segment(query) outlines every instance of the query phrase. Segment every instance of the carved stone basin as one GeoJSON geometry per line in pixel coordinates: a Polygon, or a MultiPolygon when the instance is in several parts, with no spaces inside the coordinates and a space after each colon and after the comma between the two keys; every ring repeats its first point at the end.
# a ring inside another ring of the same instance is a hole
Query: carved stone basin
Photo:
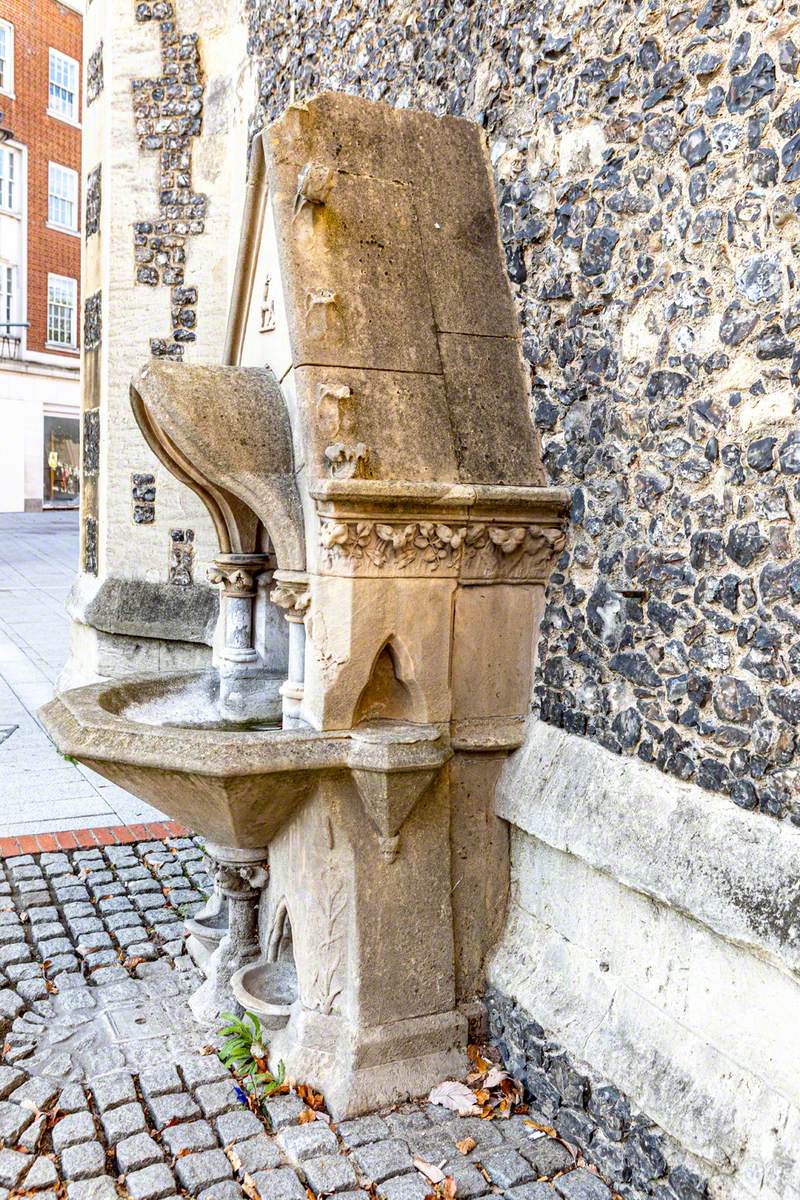
{"type": "Polygon", "coordinates": [[[265,719],[234,726],[216,713],[214,688],[219,686],[214,672],[132,677],[123,682],[95,684],[68,692],[43,707],[41,720],[60,749],[151,804],[214,843],[246,849],[266,848],[303,800],[319,775],[342,768],[346,735],[280,729],[279,680],[269,681],[273,695],[266,698],[265,719]]]}
{"type": "Polygon", "coordinates": [[[379,832],[395,836],[395,808],[399,805],[403,818],[451,752],[438,727],[419,726],[411,737],[404,723],[377,723],[372,735],[368,724],[356,730],[320,732],[309,728],[280,729],[279,679],[268,680],[263,719],[236,725],[219,716],[216,704],[218,677],[212,672],[130,677],[123,682],[94,684],[64,693],[40,710],[43,724],[63,753],[68,754],[218,845],[256,851],[266,848],[321,779],[350,773],[379,832]]]}
{"type": "Polygon", "coordinates": [[[290,960],[279,960],[274,962],[260,961],[249,964],[240,970],[232,977],[231,986],[234,996],[246,1011],[255,1012],[267,1029],[283,1028],[288,1022],[292,1006],[298,998],[298,983],[295,963],[290,960]]]}

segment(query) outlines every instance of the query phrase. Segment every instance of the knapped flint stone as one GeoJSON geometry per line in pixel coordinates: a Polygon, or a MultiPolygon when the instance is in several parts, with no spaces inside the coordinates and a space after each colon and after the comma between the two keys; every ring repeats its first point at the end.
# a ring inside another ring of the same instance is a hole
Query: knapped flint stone
{"type": "Polygon", "coordinates": [[[753,521],[740,525],[736,525],[731,528],[726,545],[727,555],[741,567],[749,567],[756,558],[769,544],[769,539],[762,531],[757,521],[753,521]]]}
{"type": "Polygon", "coordinates": [[[661,1141],[658,1134],[646,1128],[633,1128],[625,1143],[625,1158],[634,1186],[643,1186],[653,1180],[663,1177],[667,1173],[668,1164],[661,1147],[661,1141]]]}
{"type": "Polygon", "coordinates": [[[768,692],[767,699],[768,706],[773,713],[791,725],[800,725],[800,688],[781,688],[773,688],[768,692]]]}
{"type": "Polygon", "coordinates": [[[775,68],[773,59],[767,53],[761,53],[748,73],[733,75],[727,97],[727,107],[731,113],[740,113],[747,111],[762,99],[774,91],[775,85],[775,68]]]}
{"type": "Polygon", "coordinates": [[[619,234],[609,226],[602,226],[591,230],[586,237],[580,260],[580,268],[583,274],[589,276],[596,276],[604,273],[610,268],[613,252],[619,240],[619,234]]]}
{"type": "Polygon", "coordinates": [[[696,24],[697,28],[702,31],[722,25],[730,18],[730,6],[728,0],[708,0],[697,17],[696,24]]]}
{"type": "Polygon", "coordinates": [[[680,142],[680,153],[690,167],[698,166],[706,159],[711,151],[711,144],[704,127],[700,126],[690,131],[680,142]]]}
{"type": "Polygon", "coordinates": [[[722,720],[737,723],[751,723],[761,712],[761,703],[757,694],[745,681],[728,675],[720,678],[714,686],[713,705],[718,717],[722,720]]]}
{"type": "Polygon", "coordinates": [[[706,1200],[708,1194],[706,1185],[700,1177],[682,1163],[671,1171],[669,1175],[669,1182],[678,1200],[706,1200]]]}
{"type": "Polygon", "coordinates": [[[751,442],[747,450],[747,464],[760,473],[770,470],[774,463],[774,449],[778,439],[774,437],[764,437],[751,442]]]}
{"type": "Polygon", "coordinates": [[[600,1084],[592,1088],[587,1110],[599,1123],[609,1136],[619,1141],[627,1132],[631,1117],[630,1106],[625,1096],[612,1083],[600,1084]]]}
{"type": "Polygon", "coordinates": [[[753,182],[759,186],[766,187],[774,185],[778,181],[779,164],[778,155],[774,149],[766,147],[756,149],[751,155],[748,160],[750,166],[753,182]]]}
{"type": "Polygon", "coordinates": [[[649,379],[646,391],[647,398],[653,400],[668,398],[679,398],[683,396],[690,382],[688,377],[673,371],[665,370],[659,370],[652,373],[649,379]]]}
{"type": "Polygon", "coordinates": [[[660,155],[666,155],[678,138],[678,131],[674,120],[667,116],[659,116],[647,121],[642,138],[643,144],[653,149],[660,155]]]}
{"type": "Polygon", "coordinates": [[[752,40],[750,32],[746,30],[742,30],[737,35],[733,43],[733,47],[728,62],[728,71],[732,74],[736,72],[746,64],[752,40]]]}
{"type": "Polygon", "coordinates": [[[783,270],[780,258],[777,254],[763,253],[751,257],[738,268],[735,274],[736,287],[752,305],[764,301],[779,301],[783,288],[783,270]]]}
{"type": "Polygon", "coordinates": [[[663,682],[644,654],[626,651],[618,653],[612,656],[609,664],[612,670],[617,672],[634,683],[646,688],[660,688],[663,682]]]}
{"type": "Polygon", "coordinates": [[[800,433],[793,431],[779,447],[779,459],[781,471],[785,474],[800,474],[800,433]]]}
{"type": "Polygon", "coordinates": [[[756,356],[762,360],[767,360],[791,357],[795,348],[795,343],[785,335],[780,325],[775,324],[763,330],[756,339],[756,356]]]}

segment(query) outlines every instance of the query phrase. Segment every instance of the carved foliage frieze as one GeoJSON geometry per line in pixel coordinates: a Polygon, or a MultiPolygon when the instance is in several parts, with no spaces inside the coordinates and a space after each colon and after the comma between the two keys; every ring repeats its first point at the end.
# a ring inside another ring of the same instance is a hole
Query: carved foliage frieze
{"type": "Polygon", "coordinates": [[[321,522],[320,537],[323,569],[345,574],[404,573],[412,574],[427,573],[458,574],[469,578],[544,579],[557,555],[565,546],[565,534],[559,527],[519,526],[479,523],[463,525],[453,525],[432,521],[389,523],[371,520],[341,521],[326,518],[321,522]]]}

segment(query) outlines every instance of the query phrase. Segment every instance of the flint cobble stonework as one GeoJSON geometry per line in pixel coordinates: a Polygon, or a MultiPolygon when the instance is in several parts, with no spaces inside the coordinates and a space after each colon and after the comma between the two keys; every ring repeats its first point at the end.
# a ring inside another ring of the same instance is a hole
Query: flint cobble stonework
{"type": "Polygon", "coordinates": [[[612,1082],[594,1077],[589,1068],[575,1062],[526,1011],[495,989],[489,989],[486,998],[490,1034],[512,1073],[524,1082],[532,1120],[553,1127],[568,1143],[579,1146],[586,1160],[603,1174],[615,1180],[615,1189],[622,1200],[706,1200],[708,1193],[706,1182],[674,1153],[662,1131],[643,1114],[635,1111],[629,1100],[612,1082]]]}
{"type": "Polygon", "coordinates": [[[328,87],[480,121],[488,134],[509,271],[521,316],[534,410],[550,481],[573,488],[572,533],[550,585],[541,638],[536,704],[541,717],[621,754],[635,754],[667,774],[725,794],[742,807],[799,822],[797,722],[800,718],[800,432],[798,428],[800,298],[796,290],[800,159],[799,39],[790,32],[798,7],[780,0],[632,5],[609,0],[576,11],[558,3],[435,3],[421,10],[398,4],[301,1],[289,11],[273,0],[248,0],[249,49],[258,66],[260,97],[252,128],[276,117],[291,102],[328,87]]]}
{"type": "Polygon", "coordinates": [[[517,1200],[611,1200],[611,1188],[600,1175],[577,1163],[562,1142],[537,1132],[521,1117],[493,1122],[458,1117],[450,1110],[420,1102],[332,1126],[313,1119],[297,1093],[268,1099],[263,1118],[241,1106],[231,1075],[214,1052],[215,1032],[195,1023],[187,1000],[202,978],[185,952],[182,918],[196,911],[211,885],[201,848],[190,838],[173,839],[7,858],[0,866],[0,1197],[14,1191],[48,1200],[65,1195],[67,1200],[159,1200],[184,1194],[204,1200],[306,1200],[307,1196],[334,1194],[348,1200],[423,1200],[433,1189],[414,1168],[414,1156],[446,1167],[464,1200],[494,1196],[517,1200]],[[475,1147],[464,1154],[457,1144],[469,1136],[475,1147]]]}

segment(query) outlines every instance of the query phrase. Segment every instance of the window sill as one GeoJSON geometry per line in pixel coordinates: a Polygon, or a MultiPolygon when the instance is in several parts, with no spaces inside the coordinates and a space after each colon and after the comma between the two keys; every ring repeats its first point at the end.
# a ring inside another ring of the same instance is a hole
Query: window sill
{"type": "Polygon", "coordinates": [[[45,341],[45,348],[48,350],[66,354],[77,355],[81,352],[78,346],[68,346],[64,344],[45,341]]]}
{"type": "Polygon", "coordinates": [[[19,220],[20,220],[22,216],[21,212],[0,205],[0,215],[7,216],[19,220]]]}
{"type": "Polygon", "coordinates": [[[62,226],[48,221],[45,223],[47,228],[57,232],[66,234],[80,239],[81,235],[81,231],[62,226]]]}
{"type": "Polygon", "coordinates": [[[81,122],[78,121],[73,118],[61,113],[55,111],[48,108],[46,111],[48,116],[79,130],[82,128],[81,122]]]}
{"type": "Polygon", "coordinates": [[[15,94],[13,90],[7,90],[0,87],[0,95],[4,96],[8,99],[14,101],[16,98],[15,94]]]}

